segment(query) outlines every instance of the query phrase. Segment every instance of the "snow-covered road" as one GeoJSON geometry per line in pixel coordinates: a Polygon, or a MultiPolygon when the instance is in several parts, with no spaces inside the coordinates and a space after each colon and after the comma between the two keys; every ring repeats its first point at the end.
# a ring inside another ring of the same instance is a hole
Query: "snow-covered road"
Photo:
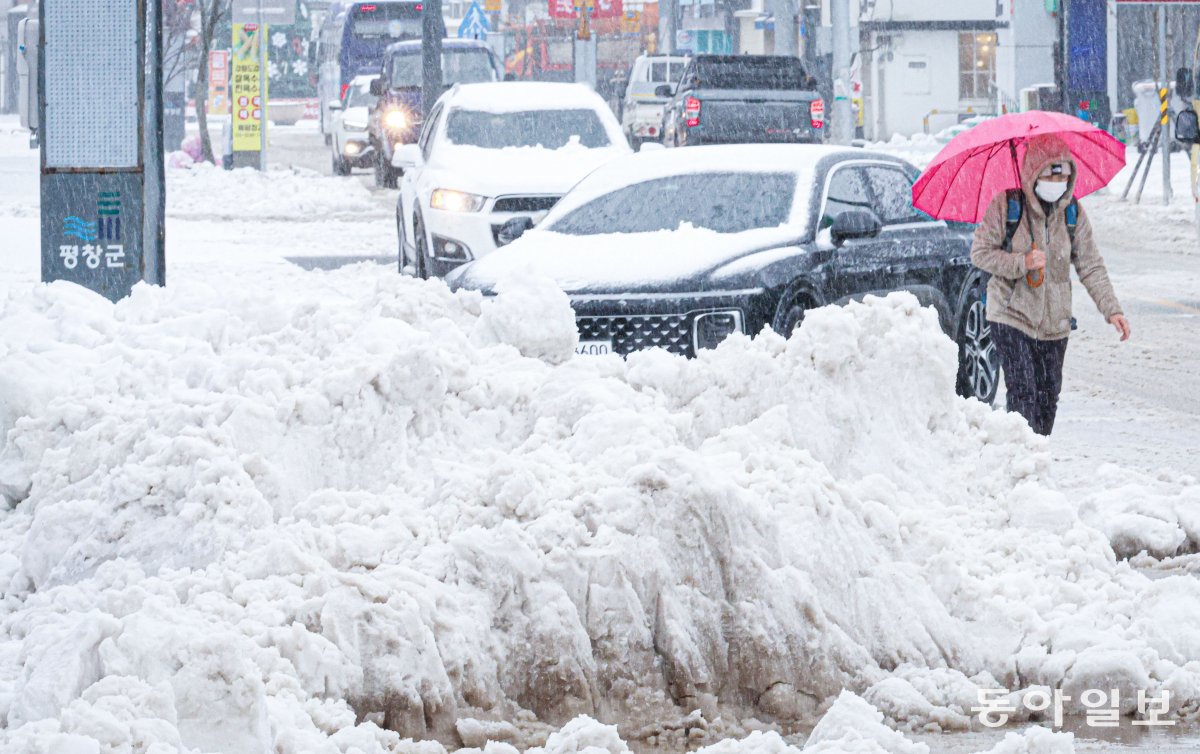
{"type": "MultiPolygon", "coordinates": [[[[146,291],[115,309],[67,286],[38,287],[37,161],[9,119],[0,125],[0,431],[12,430],[0,459],[0,490],[18,505],[0,517],[0,708],[16,751],[87,745],[82,737],[141,735],[170,751],[193,745],[217,750],[441,753],[439,744],[404,744],[377,724],[474,746],[543,743],[547,754],[621,754],[617,732],[578,718],[547,739],[574,712],[629,714],[621,730],[645,744],[715,743],[709,754],[796,754],[771,733],[757,733],[756,713],[794,722],[826,713],[805,752],[924,752],[883,726],[962,728],[976,685],[1011,681],[1069,687],[1091,682],[1169,688],[1186,708],[1200,707],[1200,584],[1192,576],[1149,580],[1111,555],[1195,549],[1200,542],[1198,391],[1200,387],[1200,256],[1189,205],[1130,207],[1104,195],[1087,200],[1116,286],[1134,326],[1134,340],[1122,345],[1084,299],[1070,350],[1060,423],[1048,447],[1004,414],[952,398],[952,350],[926,313],[901,299],[816,314],[793,341],[736,342],[692,363],[653,353],[622,361],[563,362],[573,327],[564,298],[533,283],[490,305],[398,276],[390,263],[310,273],[294,261],[394,254],[393,194],[312,171],[328,158],[311,130],[284,132],[276,172],[172,171],[168,183],[168,291],[146,291]]],[[[996,752],[1068,752],[1066,737],[1037,732],[996,752]]]]}

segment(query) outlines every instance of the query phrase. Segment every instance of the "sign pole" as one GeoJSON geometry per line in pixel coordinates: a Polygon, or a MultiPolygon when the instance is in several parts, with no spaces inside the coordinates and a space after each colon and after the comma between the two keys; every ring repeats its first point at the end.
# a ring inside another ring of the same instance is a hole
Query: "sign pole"
{"type": "Polygon", "coordinates": [[[265,172],[267,168],[267,161],[268,87],[267,44],[266,39],[268,31],[268,25],[263,16],[263,0],[257,0],[257,12],[259,23],[259,88],[260,108],[259,131],[260,135],[259,170],[265,172]]]}
{"type": "MultiPolygon", "coordinates": [[[[1164,100],[1164,106],[1161,116],[1161,125],[1162,129],[1161,138],[1163,183],[1163,206],[1169,205],[1172,198],[1170,155],[1171,138],[1169,120],[1169,106],[1167,106],[1168,95],[1164,100]]],[[[1167,54],[1167,8],[1160,5],[1157,9],[1158,22],[1159,74],[1161,88],[1169,93],[1169,86],[1167,54]]]]}

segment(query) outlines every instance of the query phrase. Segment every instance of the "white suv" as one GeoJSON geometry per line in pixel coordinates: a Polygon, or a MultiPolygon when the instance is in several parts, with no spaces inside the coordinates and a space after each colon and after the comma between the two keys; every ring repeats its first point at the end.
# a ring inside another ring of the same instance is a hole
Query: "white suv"
{"type": "Polygon", "coordinates": [[[517,82],[462,84],[445,93],[435,104],[416,143],[398,147],[393,157],[392,166],[404,171],[397,211],[400,269],[422,277],[440,277],[460,265],[496,250],[508,237],[505,224],[535,225],[569,188],[597,167],[631,151],[610,108],[593,90],[579,84],[517,82]]]}

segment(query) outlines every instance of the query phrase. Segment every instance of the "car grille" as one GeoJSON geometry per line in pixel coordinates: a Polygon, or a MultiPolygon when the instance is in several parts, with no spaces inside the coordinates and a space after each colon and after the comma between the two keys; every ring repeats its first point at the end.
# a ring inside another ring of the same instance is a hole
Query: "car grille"
{"type": "Polygon", "coordinates": [[[660,315],[581,316],[576,318],[580,341],[597,340],[611,340],[613,351],[621,355],[626,355],[637,350],[659,347],[677,354],[688,355],[692,352],[691,317],[683,314],[660,315]]]}
{"type": "Polygon", "coordinates": [[[509,196],[497,198],[493,211],[498,212],[539,212],[551,210],[561,197],[555,196],[509,196]]]}

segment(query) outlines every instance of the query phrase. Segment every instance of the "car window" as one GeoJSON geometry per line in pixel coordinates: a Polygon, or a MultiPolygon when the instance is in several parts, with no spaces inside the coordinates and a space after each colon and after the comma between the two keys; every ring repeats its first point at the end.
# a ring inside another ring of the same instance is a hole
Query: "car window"
{"type": "Polygon", "coordinates": [[[834,173],[829,183],[827,196],[820,223],[821,229],[831,226],[836,216],[848,210],[860,209],[873,210],[865,181],[864,172],[861,167],[850,166],[838,168],[834,173]]]}
{"type": "Polygon", "coordinates": [[[438,127],[443,109],[441,106],[435,106],[418,139],[418,143],[425,161],[429,161],[433,143],[433,135],[438,127]]]}
{"type": "MultiPolygon", "coordinates": [[[[442,62],[443,84],[449,86],[458,83],[476,83],[496,81],[496,74],[491,57],[485,49],[448,49],[443,51],[442,62]]],[[[391,87],[421,87],[423,80],[422,57],[418,51],[396,54],[392,59],[389,74],[391,87]]]]}
{"type": "Polygon", "coordinates": [[[560,149],[574,142],[584,147],[599,148],[611,146],[611,141],[603,123],[595,111],[587,109],[535,110],[501,113],[473,110],[455,109],[448,115],[446,139],[454,144],[475,146],[490,149],[499,149],[511,147],[543,147],[549,149],[560,149]]]}
{"type": "Polygon", "coordinates": [[[796,175],[789,173],[697,173],[660,178],[626,186],[596,198],[569,212],[549,227],[551,231],[573,235],[595,235],[609,233],[639,233],[676,230],[684,223],[722,233],[737,233],[759,228],[776,227],[788,222],[796,191],[796,175]]]}
{"type": "Polygon", "coordinates": [[[914,208],[912,201],[912,182],[899,168],[873,167],[867,167],[866,172],[876,199],[876,211],[884,225],[893,225],[928,221],[929,217],[914,208]]]}

